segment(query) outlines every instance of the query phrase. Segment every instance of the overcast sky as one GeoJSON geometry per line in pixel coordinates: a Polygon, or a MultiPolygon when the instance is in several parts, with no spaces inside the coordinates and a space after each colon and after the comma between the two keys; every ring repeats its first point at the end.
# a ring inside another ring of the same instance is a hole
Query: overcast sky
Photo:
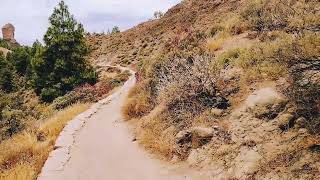
{"type": "MultiPolygon", "coordinates": [[[[76,19],[82,23],[87,31],[92,32],[106,32],[114,26],[119,26],[121,30],[125,30],[151,18],[152,18],[154,11],[160,10],[164,12],[174,5],[180,2],[180,0],[64,0],[69,7],[71,13],[75,15],[76,19]]],[[[52,14],[54,7],[58,4],[59,0],[1,0],[0,13],[0,26],[10,22],[15,26],[17,32],[15,32],[17,41],[21,44],[32,44],[37,39],[41,40],[48,26],[48,17],[52,14]]]]}

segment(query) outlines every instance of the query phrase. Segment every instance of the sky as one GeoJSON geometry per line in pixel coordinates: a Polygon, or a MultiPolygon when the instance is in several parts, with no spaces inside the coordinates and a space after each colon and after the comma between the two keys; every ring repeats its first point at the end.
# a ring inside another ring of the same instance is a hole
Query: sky
{"type": "MultiPolygon", "coordinates": [[[[180,2],[180,0],[64,0],[69,7],[70,12],[75,16],[76,20],[84,25],[86,31],[91,32],[106,32],[114,26],[118,26],[122,31],[134,26],[153,17],[153,13],[156,11],[166,12],[170,8],[180,2]]],[[[15,35],[16,40],[21,44],[26,45],[30,45],[37,39],[41,41],[46,30],[49,25],[48,18],[52,13],[54,8],[59,2],[59,0],[0,0],[0,25],[1,27],[7,23],[10,23],[14,25],[16,30],[15,35]]]]}

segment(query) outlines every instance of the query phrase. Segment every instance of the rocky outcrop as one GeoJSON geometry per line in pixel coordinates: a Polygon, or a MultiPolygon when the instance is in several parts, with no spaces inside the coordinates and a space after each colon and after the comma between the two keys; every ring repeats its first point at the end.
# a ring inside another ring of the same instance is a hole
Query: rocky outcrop
{"type": "Polygon", "coordinates": [[[272,88],[264,88],[256,91],[248,97],[245,103],[246,103],[246,110],[251,113],[257,118],[262,119],[273,119],[278,116],[279,113],[283,111],[287,102],[285,99],[272,88]]]}
{"type": "Polygon", "coordinates": [[[176,135],[175,153],[182,159],[188,158],[188,157],[192,151],[198,149],[212,141],[222,141],[226,143],[227,143],[231,142],[231,138],[229,134],[217,126],[212,126],[214,127],[193,127],[187,130],[181,131],[176,135]]]}
{"type": "Polygon", "coordinates": [[[9,23],[7,24],[2,27],[2,31],[3,39],[5,40],[12,45],[16,45],[18,44],[16,40],[15,39],[15,27],[11,24],[9,23]]]}

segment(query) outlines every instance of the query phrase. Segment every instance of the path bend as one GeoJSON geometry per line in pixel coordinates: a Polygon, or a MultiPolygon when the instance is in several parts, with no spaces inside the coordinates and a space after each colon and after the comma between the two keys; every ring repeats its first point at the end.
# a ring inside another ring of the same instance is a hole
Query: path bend
{"type": "Polygon", "coordinates": [[[147,153],[140,148],[137,143],[132,141],[133,137],[123,120],[121,113],[121,108],[127,96],[129,91],[134,85],[136,80],[133,74],[128,81],[118,90],[110,96],[94,105],[87,111],[81,114],[74,119],[66,126],[56,142],[56,149],[50,155],[43,168],[37,180],[180,180],[189,178],[177,174],[171,170],[166,168],[162,163],[149,157],[147,153]]]}

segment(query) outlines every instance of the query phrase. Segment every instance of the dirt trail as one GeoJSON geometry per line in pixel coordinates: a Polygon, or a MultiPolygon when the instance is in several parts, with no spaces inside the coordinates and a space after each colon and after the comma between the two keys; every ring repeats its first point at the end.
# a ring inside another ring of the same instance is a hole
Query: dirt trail
{"type": "Polygon", "coordinates": [[[191,179],[182,175],[178,175],[176,170],[167,168],[163,163],[151,158],[140,148],[136,142],[133,142],[133,137],[123,121],[121,115],[121,107],[127,95],[129,90],[135,83],[135,79],[133,75],[122,88],[117,91],[111,96],[95,105],[89,110],[75,119],[66,127],[57,141],[56,146],[56,150],[51,153],[49,158],[43,168],[41,173],[38,178],[40,180],[103,180],[170,180],[191,179]]]}

